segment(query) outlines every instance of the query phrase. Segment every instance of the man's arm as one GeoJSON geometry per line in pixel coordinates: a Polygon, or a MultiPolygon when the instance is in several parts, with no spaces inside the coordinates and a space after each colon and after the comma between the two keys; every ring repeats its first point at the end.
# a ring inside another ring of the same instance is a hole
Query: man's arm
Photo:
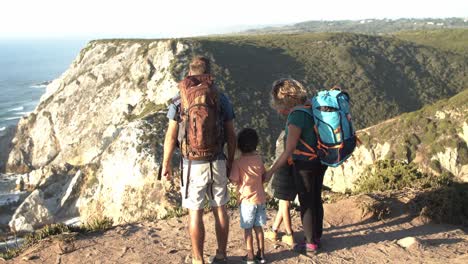
{"type": "Polygon", "coordinates": [[[171,179],[172,177],[172,172],[171,161],[174,150],[177,142],[178,126],[178,122],[174,120],[169,120],[169,122],[165,138],[164,145],[164,153],[162,165],[163,167],[162,173],[167,179],[171,179]]]}
{"type": "MultiPolygon", "coordinates": [[[[230,169],[231,169],[234,158],[236,147],[236,138],[233,119],[225,122],[224,125],[227,141],[227,149],[228,153],[227,158],[227,167],[229,171],[230,169]]],[[[229,172],[228,170],[228,173],[227,171],[229,177],[229,172]]]]}

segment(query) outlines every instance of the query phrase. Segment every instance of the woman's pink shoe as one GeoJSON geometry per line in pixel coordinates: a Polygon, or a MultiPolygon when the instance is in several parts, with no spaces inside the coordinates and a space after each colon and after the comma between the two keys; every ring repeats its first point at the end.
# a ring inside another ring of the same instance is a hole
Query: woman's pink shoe
{"type": "Polygon", "coordinates": [[[299,243],[301,244],[297,244],[294,248],[294,252],[295,251],[302,254],[313,254],[317,253],[318,249],[318,244],[312,243],[299,243]]]}

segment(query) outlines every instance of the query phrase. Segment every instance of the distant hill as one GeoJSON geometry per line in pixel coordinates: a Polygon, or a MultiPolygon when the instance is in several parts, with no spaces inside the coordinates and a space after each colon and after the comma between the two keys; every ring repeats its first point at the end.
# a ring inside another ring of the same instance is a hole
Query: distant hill
{"type": "Polygon", "coordinates": [[[371,34],[375,34],[390,33],[399,31],[416,30],[450,29],[455,28],[468,28],[468,19],[460,18],[450,18],[436,19],[432,18],[422,19],[400,18],[402,19],[374,19],[352,20],[324,21],[308,21],[286,26],[276,27],[268,27],[260,29],[254,29],[242,32],[240,34],[250,34],[295,33],[318,32],[347,32],[371,34]]]}
{"type": "Polygon", "coordinates": [[[401,39],[417,43],[423,45],[430,46],[444,50],[451,51],[468,55],[468,28],[461,29],[456,29],[434,30],[410,31],[406,31],[398,32],[394,33],[394,36],[401,39]]]}
{"type": "MultiPolygon", "coordinates": [[[[402,113],[417,110],[423,106],[454,95],[468,86],[467,66],[468,62],[466,55],[450,51],[399,39],[393,36],[385,37],[348,33],[310,33],[306,34],[287,34],[248,36],[197,38],[183,41],[195,46],[190,52],[205,54],[215,61],[214,71],[219,85],[227,92],[236,107],[237,121],[238,126],[258,128],[266,145],[261,149],[266,153],[273,153],[272,144],[284,123],[276,113],[269,106],[269,94],[272,82],[276,79],[289,76],[297,79],[304,83],[311,93],[337,85],[350,92],[352,97],[352,109],[357,128],[364,128],[402,113]]],[[[175,79],[182,77],[184,65],[180,64],[172,69],[175,79]]]]}

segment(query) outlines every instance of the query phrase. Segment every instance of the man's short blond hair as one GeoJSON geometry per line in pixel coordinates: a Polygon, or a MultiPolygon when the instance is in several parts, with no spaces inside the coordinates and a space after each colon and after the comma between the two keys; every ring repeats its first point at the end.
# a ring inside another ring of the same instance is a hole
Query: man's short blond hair
{"type": "Polygon", "coordinates": [[[210,68],[210,61],[206,57],[200,56],[194,56],[189,66],[190,71],[191,75],[197,75],[206,74],[210,73],[211,69],[210,68]]]}
{"type": "Polygon", "coordinates": [[[307,92],[303,85],[298,81],[294,79],[290,78],[284,78],[275,81],[272,86],[271,95],[271,106],[275,109],[289,109],[295,106],[300,105],[305,103],[307,99],[307,92]]]}

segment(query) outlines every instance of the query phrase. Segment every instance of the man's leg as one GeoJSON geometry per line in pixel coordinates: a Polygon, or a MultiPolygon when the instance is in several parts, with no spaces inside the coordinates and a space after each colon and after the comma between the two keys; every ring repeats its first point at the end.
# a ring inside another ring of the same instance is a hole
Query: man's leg
{"type": "Polygon", "coordinates": [[[217,240],[218,247],[216,253],[216,259],[225,259],[227,251],[227,245],[229,229],[229,219],[226,208],[225,204],[229,201],[229,195],[227,189],[228,180],[226,172],[226,162],[223,160],[219,160],[214,162],[213,163],[213,181],[209,195],[211,199],[210,204],[211,205],[215,221],[215,228],[217,240]]]}
{"type": "Polygon", "coordinates": [[[215,227],[218,246],[217,252],[216,253],[221,255],[226,258],[227,245],[229,229],[229,219],[225,205],[221,205],[223,206],[214,207],[212,208],[215,221],[215,227]]]}
{"type": "Polygon", "coordinates": [[[195,263],[203,263],[203,248],[205,235],[205,231],[203,221],[203,210],[189,210],[189,234],[191,239],[192,249],[192,257],[195,263]]]}

